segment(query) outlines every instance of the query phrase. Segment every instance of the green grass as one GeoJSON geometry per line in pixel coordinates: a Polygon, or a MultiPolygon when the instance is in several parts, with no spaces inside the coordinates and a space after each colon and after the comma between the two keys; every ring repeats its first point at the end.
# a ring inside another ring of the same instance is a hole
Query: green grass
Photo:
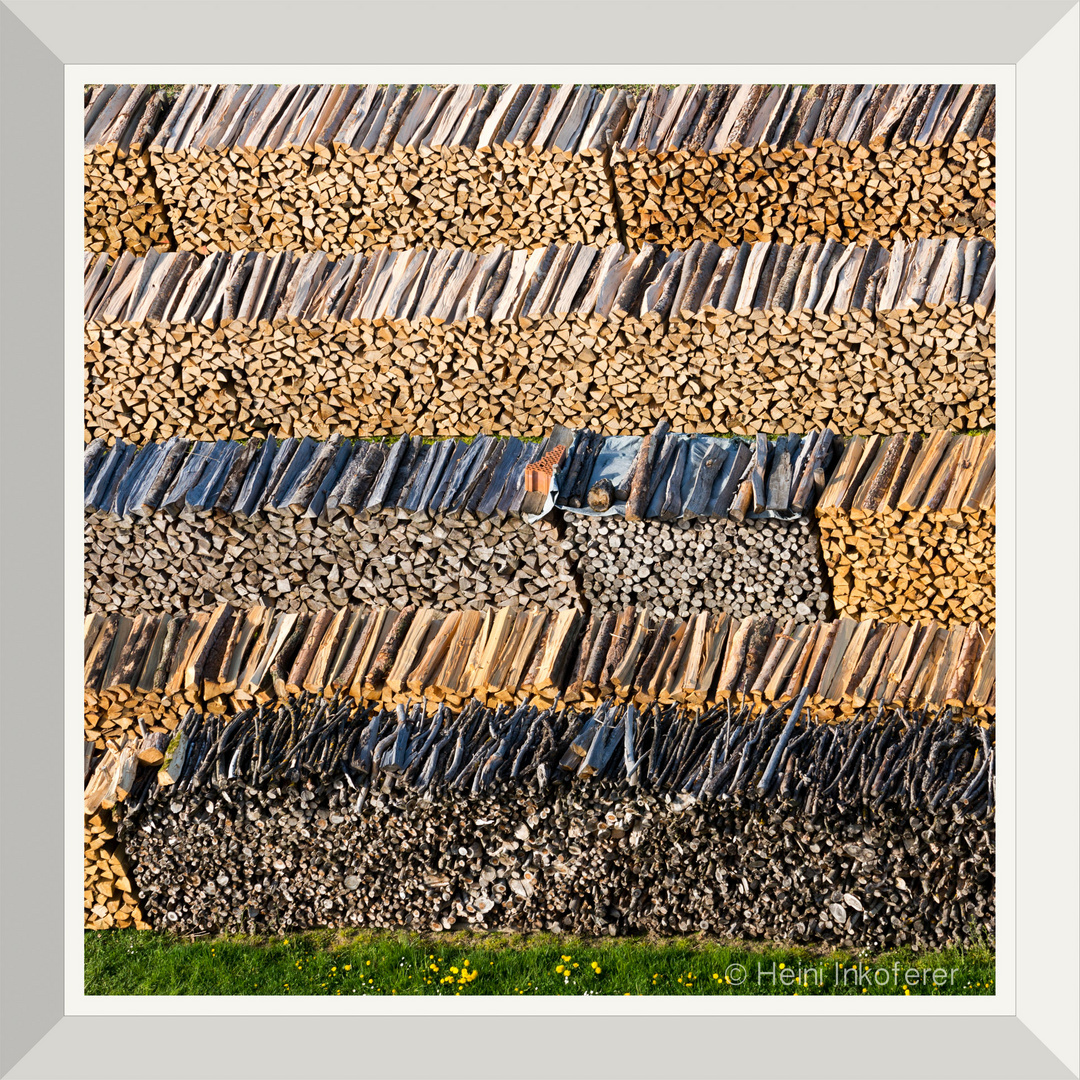
{"type": "Polygon", "coordinates": [[[245,995],[615,995],[790,994],[919,995],[992,995],[995,957],[988,946],[918,954],[903,949],[874,957],[848,953],[724,944],[702,938],[589,940],[548,935],[451,934],[428,937],[398,933],[329,931],[257,938],[236,935],[190,939],[155,932],[116,930],[85,933],[85,993],[90,995],[141,994],[245,995]],[[934,969],[945,972],[934,985],[934,969]]]}

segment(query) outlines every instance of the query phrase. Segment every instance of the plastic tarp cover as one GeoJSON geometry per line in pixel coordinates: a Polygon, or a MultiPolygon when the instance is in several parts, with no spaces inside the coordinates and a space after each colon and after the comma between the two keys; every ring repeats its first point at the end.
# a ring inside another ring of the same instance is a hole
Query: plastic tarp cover
{"type": "MultiPolygon", "coordinates": [[[[642,442],[642,436],[611,436],[606,438],[603,447],[595,459],[586,489],[586,491],[602,479],[608,479],[616,490],[626,485],[632,467],[642,442]]],[[[606,511],[594,511],[587,506],[580,508],[558,505],[567,513],[601,516],[625,515],[625,501],[620,501],[612,504],[606,511]]]]}

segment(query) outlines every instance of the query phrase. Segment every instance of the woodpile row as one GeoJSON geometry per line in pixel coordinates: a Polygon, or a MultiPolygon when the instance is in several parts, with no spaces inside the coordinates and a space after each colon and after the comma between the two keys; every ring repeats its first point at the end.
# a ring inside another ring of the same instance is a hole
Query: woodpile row
{"type": "Polygon", "coordinates": [[[185,511],[175,516],[161,512],[123,523],[100,515],[87,516],[85,527],[84,595],[86,612],[134,614],[148,608],[179,615],[224,602],[243,605],[265,601],[287,611],[308,613],[359,603],[386,603],[398,610],[415,603],[478,609],[509,598],[550,606],[582,607],[575,569],[557,529],[547,521],[529,525],[519,519],[483,519],[468,525],[456,521],[430,522],[407,515],[380,514],[362,523],[348,515],[329,522],[288,514],[267,518],[235,518],[221,511],[185,511]]]}
{"type": "Polygon", "coordinates": [[[139,929],[151,929],[150,924],[144,921],[126,853],[116,834],[117,825],[110,813],[103,811],[84,816],[84,924],[86,929],[99,929],[134,926],[139,929]]]}
{"type": "Polygon", "coordinates": [[[730,703],[699,718],[674,711],[515,709],[444,711],[327,708],[311,699],[265,716],[184,718],[162,767],[139,768],[120,818],[147,919],[158,930],[260,932],[343,925],[428,931],[467,928],[604,934],[701,931],[883,948],[964,942],[970,925],[994,923],[994,729],[904,713],[827,727],[800,722],[800,702],[785,701],[753,720],[730,703]]]}
{"type": "Polygon", "coordinates": [[[821,535],[837,612],[854,618],[913,619],[927,612],[946,624],[994,622],[994,436],[932,434],[835,440],[831,431],[752,440],[673,434],[663,420],[646,438],[555,428],[539,445],[486,436],[426,444],[417,436],[384,443],[302,440],[199,443],[178,438],[142,445],[94,440],[84,452],[86,611],[132,614],[143,608],[180,613],[218,603],[255,603],[265,598],[292,612],[358,602],[481,607],[512,595],[552,607],[583,606],[602,611],[642,603],[659,615],[685,617],[694,611],[829,617],[832,613],[822,562],[821,535]],[[526,491],[525,470],[556,446],[567,448],[551,480],[555,513],[529,524],[519,516],[543,511],[546,494],[526,491]]]}
{"type": "Polygon", "coordinates": [[[335,436],[321,444],[311,440],[193,443],[179,438],[137,447],[117,439],[108,449],[98,440],[85,450],[84,592],[87,610],[133,614],[141,608],[183,613],[219,602],[254,603],[266,599],[286,610],[309,612],[356,601],[404,607],[411,602],[476,607],[512,597],[557,606],[580,607],[579,590],[558,526],[544,520],[528,525],[520,516],[526,467],[547,445],[487,437],[427,444],[417,435],[386,443],[349,442],[335,436]]]}
{"type": "Polygon", "coordinates": [[[684,618],[695,612],[728,612],[741,618],[757,613],[778,617],[795,616],[801,620],[830,617],[832,610],[818,532],[809,519],[736,521],[628,522],[619,518],[569,517],[566,538],[568,554],[580,573],[582,597],[593,611],[637,605],[647,607],[658,616],[684,618]]]}
{"type": "MultiPolygon", "coordinates": [[[[637,97],[623,89],[571,85],[450,86],[188,85],[142,132],[140,165],[149,150],[150,176],[164,206],[153,202],[156,231],[170,229],[184,250],[321,250],[333,254],[388,245],[428,244],[485,250],[500,244],[531,248],[555,240],[598,243],[716,239],[728,244],[770,238],[791,242],[815,236],[846,240],[952,234],[994,236],[996,88],[988,85],[658,86],[637,97]]],[[[114,220],[101,217],[93,190],[99,177],[110,183],[117,134],[99,118],[110,96],[140,100],[146,87],[108,87],[88,98],[85,125],[88,240],[122,235],[123,201],[114,220]]],[[[143,231],[131,235],[139,251],[143,231]]]]}
{"type": "Polygon", "coordinates": [[[835,608],[841,615],[902,620],[931,618],[951,626],[980,622],[992,628],[995,624],[995,534],[996,438],[994,433],[968,436],[933,431],[928,435],[856,437],[850,440],[815,506],[823,553],[830,572],[835,608]]]}
{"type": "Polygon", "coordinates": [[[84,696],[86,737],[97,740],[130,730],[137,721],[172,730],[189,706],[220,715],[306,693],[328,698],[400,703],[419,699],[458,707],[467,701],[587,704],[610,699],[703,707],[735,697],[756,709],[806,689],[813,714],[822,720],[851,715],[867,705],[945,708],[983,718],[996,713],[994,633],[977,624],[948,628],[934,621],[916,624],[852,620],[805,622],[759,614],[746,617],[701,612],[684,619],[657,616],[643,606],[592,614],[512,603],[493,608],[442,611],[427,606],[327,608],[311,615],[256,605],[242,609],[224,603],[208,611],[176,616],[146,611],[134,616],[89,614],[84,626],[84,696]]]}
{"type": "Polygon", "coordinates": [[[168,109],[166,95],[161,89],[152,93],[147,85],[106,85],[87,89],[84,116],[84,247],[86,251],[119,254],[125,250],[139,256],[151,249],[172,249],[176,246],[169,228],[162,196],[151,165],[149,145],[168,109]]]}
{"type": "Polygon", "coordinates": [[[611,155],[611,168],[626,241],[635,247],[647,241],[679,245],[699,238],[731,243],[772,238],[789,243],[813,236],[864,240],[943,235],[994,237],[996,190],[996,97],[994,85],[685,86],[653,89],[639,98],[633,117],[616,140],[611,155]]]}
{"type": "Polygon", "coordinates": [[[390,244],[426,243],[485,249],[503,242],[528,247],[554,240],[608,243],[616,239],[615,208],[605,149],[628,114],[630,100],[625,90],[601,91],[569,84],[557,89],[547,86],[337,86],[327,85],[185,86],[151,146],[152,160],[179,246],[187,250],[290,249],[342,252],[390,244]]]}
{"type": "Polygon", "coordinates": [[[614,438],[556,427],[539,445],[487,436],[429,444],[403,435],[395,444],[304,440],[194,443],[179,438],[143,445],[95,440],[84,451],[84,592],[87,611],[132,614],[144,607],[181,613],[220,602],[254,603],[265,597],[297,612],[359,602],[431,603],[473,608],[514,596],[555,607],[582,606],[572,561],[579,559],[591,602],[607,608],[648,599],[661,616],[701,609],[806,616],[828,614],[819,548],[803,517],[824,484],[834,441],[829,431],[779,440],[695,437],[668,432],[663,423],[646,438],[614,438]],[[669,565],[652,592],[600,587],[609,574],[587,537],[601,529],[607,551],[623,537],[645,560],[632,568],[642,582],[671,534],[709,552],[688,560],[682,578],[669,565]],[[553,479],[559,507],[601,506],[632,518],[604,518],[566,534],[558,516],[526,524],[519,515],[542,511],[544,494],[526,492],[525,469],[555,447],[568,448],[553,479]],[[685,530],[643,526],[639,535],[656,538],[656,551],[638,548],[633,519],[643,517],[667,520],[730,517],[726,526],[685,530]],[[775,546],[775,573],[759,557],[775,546]],[[696,588],[712,580],[713,588],[699,598],[696,588]]]}
{"type": "Polygon", "coordinates": [[[994,425],[995,255],[991,244],[953,239],[864,249],[833,242],[792,246],[766,243],[721,249],[710,242],[666,255],[650,246],[638,253],[573,245],[475,255],[458,249],[387,251],[329,261],[325,255],[149,253],[144,259],[87,257],[85,272],[85,425],[89,437],[166,438],[175,434],[212,438],[307,435],[478,434],[542,435],[550,423],[592,424],[608,434],[644,434],[663,418],[685,431],[784,432],[829,427],[843,434],[988,427],[994,425]]]}
{"type": "Polygon", "coordinates": [[[836,444],[832,431],[784,436],[773,442],[760,433],[752,441],[672,433],[664,420],[646,437],[607,436],[586,430],[578,432],[555,478],[556,504],[566,513],[568,554],[577,561],[583,595],[593,611],[644,604],[656,615],[685,617],[696,611],[728,611],[740,617],[759,614],[806,619],[831,615],[817,534],[806,517],[824,486],[836,444]]]}

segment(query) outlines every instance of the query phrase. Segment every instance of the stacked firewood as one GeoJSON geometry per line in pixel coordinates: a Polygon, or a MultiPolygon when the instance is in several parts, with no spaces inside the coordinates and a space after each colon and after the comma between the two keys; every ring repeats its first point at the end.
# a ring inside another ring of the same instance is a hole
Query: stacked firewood
{"type": "Polygon", "coordinates": [[[486,436],[432,443],[404,436],[392,444],[350,443],[341,439],[195,443],[177,437],[164,443],[91,442],[84,455],[85,555],[84,589],[87,611],[133,614],[143,606],[180,613],[218,602],[255,602],[265,597],[294,612],[378,600],[399,608],[413,602],[481,606],[511,595],[557,607],[580,606],[572,562],[578,560],[588,598],[603,609],[648,600],[661,616],[705,609],[799,615],[827,614],[817,544],[805,518],[828,474],[833,433],[750,440],[673,434],[664,422],[645,439],[555,428],[540,445],[486,436]],[[519,515],[543,511],[543,497],[526,491],[525,468],[555,446],[568,448],[554,476],[557,507],[582,523],[562,537],[561,515],[527,525],[519,515]],[[673,528],[666,524],[705,518],[729,520],[719,527],[673,528]],[[581,520],[586,505],[622,516],[581,520]],[[663,575],[649,574],[662,552],[666,563],[663,575]],[[695,587],[713,582],[702,596],[695,587]]]}
{"type": "Polygon", "coordinates": [[[131,614],[147,607],[178,614],[222,602],[246,605],[265,599],[283,610],[311,613],[328,606],[383,602],[400,609],[412,602],[480,608],[511,596],[546,605],[581,606],[574,570],[555,527],[546,521],[530,526],[519,519],[486,518],[468,525],[452,520],[434,522],[405,515],[381,514],[363,522],[346,514],[329,523],[293,514],[240,518],[215,510],[184,510],[176,516],[161,511],[136,520],[118,521],[100,513],[86,518],[84,591],[86,611],[131,614]]]}
{"type": "Polygon", "coordinates": [[[131,730],[137,720],[172,731],[190,705],[214,714],[233,713],[305,692],[329,699],[402,703],[422,697],[430,704],[478,702],[591,703],[608,699],[702,707],[731,699],[743,700],[755,712],[784,697],[807,691],[809,707],[821,720],[853,715],[869,705],[945,708],[983,718],[996,713],[994,634],[981,627],[865,621],[799,622],[793,617],[699,613],[681,620],[633,607],[592,614],[515,604],[481,610],[439,610],[433,607],[326,608],[311,615],[256,606],[237,609],[223,603],[212,610],[177,616],[146,611],[133,616],[89,614],[84,629],[84,696],[87,739],[98,740],[131,730]]]}
{"type": "Polygon", "coordinates": [[[117,927],[151,928],[142,915],[126,852],[116,836],[117,826],[109,813],[99,812],[84,818],[84,924],[86,929],[103,929],[117,927]]]}
{"type": "Polygon", "coordinates": [[[655,87],[641,96],[610,157],[624,234],[635,247],[645,241],[679,245],[697,239],[715,239],[727,243],[772,239],[792,243],[816,237],[832,239],[995,235],[996,89],[994,85],[845,85],[783,86],[737,85],[655,87]]]}
{"type": "Polygon", "coordinates": [[[531,247],[553,239],[607,243],[615,240],[615,209],[605,153],[626,119],[633,101],[624,90],[597,91],[588,86],[483,86],[265,85],[188,85],[180,94],[151,146],[154,170],[165,197],[178,245],[187,250],[321,250],[337,254],[358,248],[423,243],[485,249],[501,243],[531,247]]]}
{"type": "Polygon", "coordinates": [[[385,104],[397,90],[397,102],[414,88],[363,88],[360,100],[367,96],[366,114],[357,106],[358,119],[334,138],[335,161],[320,186],[331,209],[331,242],[321,246],[332,251],[418,244],[486,250],[500,244],[528,249],[555,241],[606,244],[617,241],[616,209],[607,161],[608,147],[627,119],[634,99],[623,89],[596,90],[588,86],[520,85],[499,88],[464,85],[441,88],[421,87],[399,113],[385,104]]]}
{"type": "Polygon", "coordinates": [[[637,714],[633,706],[582,711],[507,707],[463,712],[334,708],[310,699],[260,716],[186,718],[169,748],[168,766],[140,769],[123,809],[123,833],[149,922],[160,929],[264,932],[299,927],[355,925],[428,931],[465,927],[607,933],[706,931],[881,947],[963,942],[972,921],[993,922],[994,728],[900,713],[829,727],[806,723],[799,702],[780,702],[753,722],[730,704],[697,717],[670,709],[637,714]]]}
{"type": "Polygon", "coordinates": [[[830,615],[831,608],[817,533],[807,518],[785,521],[627,522],[618,518],[584,517],[571,519],[566,536],[571,557],[576,557],[584,599],[595,609],[647,606],[659,616],[686,617],[693,612],[727,611],[741,618],[758,612],[779,617],[793,615],[803,620],[830,615]]]}
{"type": "Polygon", "coordinates": [[[84,742],[84,921],[86,929],[101,929],[133,926],[139,929],[151,929],[143,919],[126,852],[118,837],[119,813],[115,808],[132,793],[139,766],[155,764],[165,756],[158,747],[167,742],[167,736],[147,732],[141,744],[123,735],[119,744],[110,739],[103,748],[90,741],[84,742]]]}
{"type": "Polygon", "coordinates": [[[938,431],[925,436],[855,437],[848,444],[816,506],[824,557],[831,575],[834,602],[839,613],[855,618],[908,619],[930,617],[950,627],[978,622],[993,628],[995,621],[995,515],[996,441],[994,433],[967,436],[938,431]]]}
{"type": "Polygon", "coordinates": [[[675,434],[664,420],[647,437],[607,436],[586,430],[577,432],[556,480],[556,505],[566,512],[568,553],[578,562],[583,594],[596,611],[645,603],[659,616],[687,616],[693,611],[728,611],[742,618],[754,613],[805,618],[830,614],[817,534],[806,516],[828,476],[834,443],[833,432],[784,436],[772,442],[760,433],[754,440],[675,434]]]}
{"type": "MultiPolygon", "coordinates": [[[[765,239],[922,237],[948,234],[994,237],[996,88],[992,85],[658,86],[637,97],[618,87],[601,91],[585,85],[414,85],[187,85],[165,111],[159,105],[140,145],[140,171],[161,194],[178,246],[187,250],[320,250],[335,254],[377,246],[419,243],[486,250],[500,244],[531,247],[553,240],[611,243],[621,232],[633,245],[713,239],[729,244],[765,239]]],[[[145,250],[137,230],[124,234],[119,205],[115,217],[98,212],[95,227],[145,250]]],[[[91,133],[97,100],[114,88],[104,87],[87,106],[86,134],[91,133]]]]}
{"type": "Polygon", "coordinates": [[[143,607],[182,613],[218,602],[256,603],[264,598],[289,611],[311,612],[356,601],[385,603],[397,608],[418,602],[480,607],[511,597],[558,606],[580,606],[576,582],[557,526],[545,521],[528,524],[519,516],[525,493],[523,470],[547,446],[485,436],[426,444],[419,436],[388,443],[346,442],[335,436],[321,444],[311,440],[193,443],[178,438],[137,448],[119,439],[107,449],[101,441],[89,444],[85,456],[85,593],[87,610],[131,614],[143,607]]]}
{"type": "Polygon", "coordinates": [[[981,427],[993,424],[995,252],[991,244],[954,238],[865,248],[840,244],[749,244],[721,249],[713,242],[666,254],[650,246],[637,253],[574,244],[478,255],[461,249],[380,251],[330,261],[325,255],[148,253],[144,259],[98,257],[85,272],[85,413],[88,436],[245,438],[260,432],[288,435],[435,433],[540,435],[549,423],[591,422],[609,434],[642,434],[663,417],[687,431],[782,432],[829,425],[844,434],[981,427]]]}
{"type": "Polygon", "coordinates": [[[173,248],[162,197],[151,168],[149,146],[168,108],[164,91],[151,92],[147,85],[109,85],[98,86],[87,92],[84,113],[84,247],[87,252],[129,252],[140,255],[153,248],[173,248]]]}

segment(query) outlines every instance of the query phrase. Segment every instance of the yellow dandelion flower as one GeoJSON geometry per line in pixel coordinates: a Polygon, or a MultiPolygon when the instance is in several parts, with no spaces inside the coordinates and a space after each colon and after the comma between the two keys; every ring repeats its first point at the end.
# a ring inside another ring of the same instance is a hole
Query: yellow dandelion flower
{"type": "Polygon", "coordinates": [[[787,966],[784,962],[780,962],[779,965],[779,969],[782,970],[787,966]]]}
{"type": "Polygon", "coordinates": [[[556,973],[562,974],[564,971],[564,965],[560,964],[555,967],[556,973]]]}
{"type": "Polygon", "coordinates": [[[452,974],[457,974],[459,973],[459,969],[457,967],[453,966],[449,969],[452,974]]]}
{"type": "Polygon", "coordinates": [[[351,965],[347,964],[345,965],[344,966],[344,970],[347,971],[351,970],[351,965]]]}

